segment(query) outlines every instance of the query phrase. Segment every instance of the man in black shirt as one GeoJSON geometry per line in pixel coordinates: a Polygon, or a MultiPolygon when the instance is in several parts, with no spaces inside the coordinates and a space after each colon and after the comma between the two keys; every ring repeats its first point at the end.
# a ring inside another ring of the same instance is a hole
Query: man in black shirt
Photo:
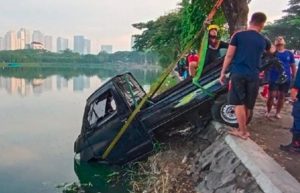
{"type": "Polygon", "coordinates": [[[224,42],[225,41],[218,40],[218,33],[219,27],[216,25],[210,25],[208,28],[209,32],[209,36],[208,49],[206,54],[205,65],[204,67],[206,67],[213,62],[218,58],[221,56],[220,53],[220,49],[224,48],[228,48],[228,43],[224,42]]]}
{"type": "Polygon", "coordinates": [[[247,30],[235,33],[232,38],[224,62],[220,77],[220,82],[224,84],[227,69],[230,64],[231,84],[229,92],[229,102],[231,105],[235,105],[235,112],[239,126],[237,129],[232,129],[229,133],[246,140],[250,135],[247,129],[247,121],[251,110],[253,110],[258,92],[259,86],[259,66],[261,63],[262,54],[266,51],[271,51],[271,43],[259,32],[262,30],[267,19],[264,13],[259,12],[253,14],[249,26],[247,30]]]}

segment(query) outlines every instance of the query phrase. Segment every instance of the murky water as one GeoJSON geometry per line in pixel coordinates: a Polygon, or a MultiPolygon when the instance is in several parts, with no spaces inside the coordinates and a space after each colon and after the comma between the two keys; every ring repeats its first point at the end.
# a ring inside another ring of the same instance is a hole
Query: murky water
{"type": "MultiPolygon", "coordinates": [[[[111,173],[112,169],[102,165],[81,163],[74,160],[73,144],[80,131],[82,117],[86,98],[97,88],[110,77],[122,72],[120,70],[114,69],[107,70],[94,68],[85,69],[52,68],[12,68],[0,69],[0,193],[44,193],[63,192],[63,188],[58,188],[68,183],[79,183],[88,192],[115,193],[121,193],[126,192],[126,187],[118,186],[113,186],[107,182],[107,175],[111,173]]],[[[132,71],[138,81],[146,87],[157,77],[159,72],[156,70],[132,70],[128,69],[128,71],[132,71]]]]}

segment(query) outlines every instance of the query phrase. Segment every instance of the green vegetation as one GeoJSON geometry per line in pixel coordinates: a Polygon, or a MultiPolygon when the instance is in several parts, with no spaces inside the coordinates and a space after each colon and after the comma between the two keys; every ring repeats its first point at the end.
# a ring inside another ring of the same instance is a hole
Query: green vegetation
{"type": "Polygon", "coordinates": [[[280,35],[284,36],[288,47],[292,49],[300,49],[300,35],[299,37],[300,31],[300,0],[289,0],[289,8],[283,11],[287,14],[286,15],[282,17],[282,18],[267,26],[265,30],[271,40],[274,40],[276,36],[280,35]]]}
{"type": "Polygon", "coordinates": [[[158,95],[173,87],[181,81],[175,76],[177,75],[170,74],[161,86],[158,91],[157,94],[158,95]]]}
{"type": "MultiPolygon", "coordinates": [[[[135,48],[138,50],[151,50],[155,52],[159,53],[159,61],[163,66],[167,66],[176,59],[179,54],[184,50],[189,42],[194,39],[195,34],[201,29],[202,24],[208,13],[211,9],[213,5],[213,2],[204,0],[197,0],[191,1],[187,0],[183,0],[180,4],[178,9],[173,11],[166,15],[160,17],[156,20],[149,21],[145,23],[139,23],[133,24],[133,27],[143,31],[141,35],[136,35],[135,48]]],[[[214,23],[222,26],[225,22],[225,17],[220,9],[214,19],[214,23]]],[[[201,36],[195,41],[194,48],[197,49],[200,47],[200,42],[201,36]]]]}
{"type": "Polygon", "coordinates": [[[38,50],[26,49],[24,50],[4,51],[0,51],[0,66],[2,62],[3,63],[63,63],[65,64],[70,63],[75,64],[73,63],[87,64],[91,63],[98,64],[108,63],[119,64],[157,64],[157,55],[153,52],[144,52],[132,51],[134,52],[124,51],[116,52],[112,54],[109,54],[105,52],[101,52],[97,55],[87,54],[89,55],[82,55],[73,52],[69,50],[65,50],[64,52],[60,53],[55,53],[44,50],[38,50]]]}

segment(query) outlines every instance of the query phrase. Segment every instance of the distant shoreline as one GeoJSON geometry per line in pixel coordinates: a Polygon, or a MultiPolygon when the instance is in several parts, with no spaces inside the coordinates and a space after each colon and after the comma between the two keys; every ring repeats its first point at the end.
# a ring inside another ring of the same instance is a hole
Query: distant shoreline
{"type": "MultiPolygon", "coordinates": [[[[120,64],[121,63],[115,64],[109,63],[105,64],[89,63],[16,63],[21,65],[20,66],[16,68],[36,68],[34,67],[43,68],[80,68],[85,68],[83,67],[92,68],[110,69],[113,67],[121,67],[133,69],[154,70],[162,70],[162,67],[158,65],[154,65],[136,64],[124,64],[126,63],[120,64]]],[[[0,63],[0,68],[12,68],[6,65],[10,63],[0,63]]]]}

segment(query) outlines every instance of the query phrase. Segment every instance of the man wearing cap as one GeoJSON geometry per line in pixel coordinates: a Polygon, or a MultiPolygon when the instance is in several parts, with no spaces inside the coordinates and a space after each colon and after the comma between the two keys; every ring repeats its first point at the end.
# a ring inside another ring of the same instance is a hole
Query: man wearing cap
{"type": "Polygon", "coordinates": [[[276,57],[283,63],[284,67],[285,73],[287,76],[287,81],[284,83],[279,83],[277,82],[279,75],[279,74],[278,70],[274,67],[271,68],[268,72],[269,95],[267,102],[267,108],[266,117],[270,119],[270,113],[274,104],[273,103],[276,98],[277,100],[276,111],[275,118],[279,119],[281,118],[280,113],[283,106],[285,97],[288,92],[290,88],[291,82],[294,78],[296,73],[296,68],[295,61],[293,53],[288,50],[285,49],[285,41],[283,37],[282,36],[278,36],[275,40],[276,52],[276,57]]]}
{"type": "Polygon", "coordinates": [[[206,67],[213,62],[218,58],[220,57],[220,49],[224,48],[228,48],[228,43],[227,43],[223,41],[218,40],[218,33],[219,27],[216,25],[209,25],[208,29],[209,31],[209,41],[208,48],[205,61],[205,66],[203,67],[206,67]]]}
{"type": "MultiPolygon", "coordinates": [[[[206,68],[213,62],[218,58],[220,57],[220,49],[224,48],[228,48],[228,43],[218,40],[218,33],[219,27],[216,25],[209,25],[208,29],[209,33],[208,47],[207,50],[206,56],[205,58],[204,69],[206,68]]],[[[196,70],[198,66],[198,62],[196,63],[189,64],[189,71],[191,76],[194,77],[196,73],[196,70]]]]}

